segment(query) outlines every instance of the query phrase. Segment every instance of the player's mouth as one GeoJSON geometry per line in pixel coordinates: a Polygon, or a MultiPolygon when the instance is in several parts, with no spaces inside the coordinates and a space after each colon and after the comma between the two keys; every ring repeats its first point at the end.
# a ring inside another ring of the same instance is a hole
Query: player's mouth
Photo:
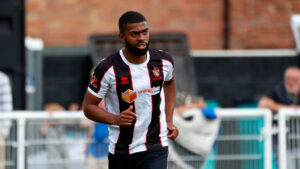
{"type": "Polygon", "coordinates": [[[147,45],[146,43],[138,43],[136,46],[137,48],[141,50],[146,49],[147,45]]]}

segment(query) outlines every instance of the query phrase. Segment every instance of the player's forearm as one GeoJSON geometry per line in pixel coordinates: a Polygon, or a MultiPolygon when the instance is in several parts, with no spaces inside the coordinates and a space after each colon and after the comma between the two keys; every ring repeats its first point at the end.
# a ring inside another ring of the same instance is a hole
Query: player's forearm
{"type": "Polygon", "coordinates": [[[94,121],[107,124],[115,124],[117,123],[117,119],[116,115],[113,114],[108,112],[101,108],[95,105],[91,104],[84,106],[84,113],[87,118],[94,121]]]}
{"type": "Polygon", "coordinates": [[[165,101],[165,107],[166,119],[167,123],[173,123],[173,114],[175,105],[176,97],[176,83],[174,77],[173,79],[169,81],[164,83],[164,87],[165,101]]]}

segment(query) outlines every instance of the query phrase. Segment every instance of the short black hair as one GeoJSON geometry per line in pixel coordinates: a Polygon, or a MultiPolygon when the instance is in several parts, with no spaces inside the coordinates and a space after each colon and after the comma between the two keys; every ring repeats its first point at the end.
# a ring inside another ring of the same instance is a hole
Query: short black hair
{"type": "Polygon", "coordinates": [[[129,11],[125,13],[119,18],[119,29],[120,33],[124,33],[125,29],[127,25],[128,24],[137,23],[146,21],[145,17],[141,14],[135,11],[129,11]]]}

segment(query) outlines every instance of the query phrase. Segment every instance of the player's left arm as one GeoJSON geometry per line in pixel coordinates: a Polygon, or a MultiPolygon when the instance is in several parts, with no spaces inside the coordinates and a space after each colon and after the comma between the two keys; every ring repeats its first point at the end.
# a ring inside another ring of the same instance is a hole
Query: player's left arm
{"type": "Polygon", "coordinates": [[[173,114],[175,105],[176,97],[176,82],[174,76],[173,76],[171,80],[167,81],[165,81],[163,86],[164,90],[165,98],[165,109],[166,117],[168,132],[168,138],[172,140],[175,140],[179,133],[178,129],[177,128],[173,123],[173,114]]]}

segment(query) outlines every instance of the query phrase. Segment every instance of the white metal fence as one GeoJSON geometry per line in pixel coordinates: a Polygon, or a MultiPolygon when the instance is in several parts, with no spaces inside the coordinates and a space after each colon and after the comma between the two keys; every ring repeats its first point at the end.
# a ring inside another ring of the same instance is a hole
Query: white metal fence
{"type": "MultiPolygon", "coordinates": [[[[43,168],[46,164],[57,163],[67,163],[68,168],[85,168],[86,161],[84,147],[86,143],[84,130],[79,127],[79,120],[84,119],[83,112],[63,112],[50,114],[43,112],[27,112],[17,111],[15,112],[0,113],[0,119],[11,119],[15,125],[11,128],[10,138],[6,140],[5,146],[6,150],[6,161],[0,164],[5,164],[6,168],[16,169],[26,169],[43,168]],[[65,126],[69,126],[68,130],[64,131],[65,138],[62,140],[47,140],[41,136],[40,131],[41,123],[46,120],[53,120],[65,126]],[[66,148],[69,146],[68,150],[69,155],[68,159],[62,162],[56,161],[43,161],[47,149],[45,146],[50,145],[62,145],[61,147],[66,148]]],[[[220,133],[210,156],[205,159],[194,154],[187,153],[178,146],[175,151],[182,163],[190,166],[194,169],[206,169],[210,168],[215,169],[272,169],[272,146],[271,125],[272,121],[271,112],[265,109],[217,109],[217,115],[222,118],[220,133]]],[[[175,164],[177,161],[169,161],[175,164]]]]}
{"type": "Polygon", "coordinates": [[[279,112],[279,120],[278,118],[279,125],[278,130],[279,128],[279,163],[280,169],[296,169],[300,168],[300,110],[292,109],[281,109],[279,112]]]}
{"type": "Polygon", "coordinates": [[[272,169],[272,147],[271,125],[272,119],[270,111],[265,109],[218,109],[216,112],[218,117],[222,119],[220,130],[213,149],[208,157],[203,157],[194,154],[188,151],[181,146],[175,143],[170,143],[170,153],[171,165],[168,165],[170,169],[243,169],[272,169]]]}
{"type": "MultiPolygon", "coordinates": [[[[0,119],[10,120],[12,124],[10,135],[5,139],[5,143],[1,144],[1,148],[4,149],[5,159],[1,161],[1,165],[3,169],[5,168],[14,169],[36,168],[35,165],[45,165],[43,160],[45,159],[41,153],[45,149],[45,145],[61,145],[62,147],[76,143],[73,148],[74,150],[77,146],[84,145],[84,138],[73,138],[69,140],[65,139],[61,140],[52,140],[46,139],[41,136],[40,131],[41,124],[43,120],[52,120],[56,121],[54,125],[57,125],[58,120],[60,125],[64,125],[69,122],[62,124],[62,120],[66,121],[77,120],[77,121],[84,118],[84,114],[80,112],[72,113],[61,112],[50,114],[43,112],[34,112],[16,111],[14,112],[0,113],[0,119]],[[34,156],[38,157],[35,161],[34,156]]],[[[76,124],[76,122],[78,127],[78,122],[73,121],[72,124],[76,124]]],[[[76,159],[72,162],[78,163],[78,159],[76,159]]],[[[75,132],[78,133],[79,129],[75,132]]],[[[43,166],[38,168],[44,168],[43,166]]],[[[81,154],[76,154],[79,156],[81,154]]],[[[84,152],[81,153],[84,155],[84,152]]]]}
{"type": "Polygon", "coordinates": [[[219,162],[220,169],[259,169],[257,168],[272,169],[272,147],[271,124],[272,118],[271,111],[264,109],[217,109],[217,115],[222,118],[221,133],[217,140],[219,146],[216,147],[218,153],[215,160],[219,162]]]}

